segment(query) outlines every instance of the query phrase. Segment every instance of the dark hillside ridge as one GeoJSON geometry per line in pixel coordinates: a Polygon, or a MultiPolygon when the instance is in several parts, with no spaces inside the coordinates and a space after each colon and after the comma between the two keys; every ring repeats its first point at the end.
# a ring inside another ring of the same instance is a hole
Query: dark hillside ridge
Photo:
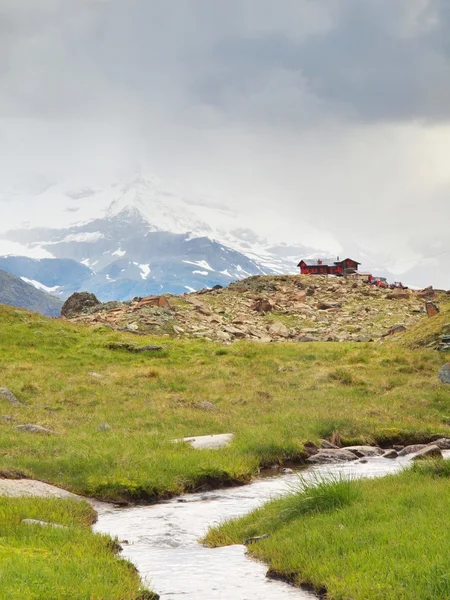
{"type": "Polygon", "coordinates": [[[0,270],[0,303],[27,309],[51,317],[59,317],[61,313],[62,301],[46,293],[35,288],[31,285],[23,281],[18,277],[4,271],[0,270]]]}

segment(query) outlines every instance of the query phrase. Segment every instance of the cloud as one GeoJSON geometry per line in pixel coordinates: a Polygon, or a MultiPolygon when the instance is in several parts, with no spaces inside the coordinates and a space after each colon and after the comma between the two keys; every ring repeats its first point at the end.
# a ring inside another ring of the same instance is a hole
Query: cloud
{"type": "Polygon", "coordinates": [[[0,168],[3,183],[37,173],[56,179],[66,177],[83,180],[95,177],[111,178],[140,163],[193,197],[214,198],[242,211],[243,219],[268,234],[292,241],[301,236],[326,239],[351,240],[369,251],[403,260],[433,253],[433,244],[446,242],[450,184],[445,158],[449,153],[450,81],[450,7],[446,0],[279,0],[180,1],[112,0],[3,0],[0,6],[0,151],[5,158],[0,168]]]}

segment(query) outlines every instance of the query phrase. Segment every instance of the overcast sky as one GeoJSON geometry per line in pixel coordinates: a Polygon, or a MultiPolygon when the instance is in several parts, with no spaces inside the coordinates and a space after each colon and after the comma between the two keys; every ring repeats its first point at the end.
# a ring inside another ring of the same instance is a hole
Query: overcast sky
{"type": "MultiPolygon", "coordinates": [[[[450,1],[444,0],[159,0],[0,0],[0,187],[38,173],[53,179],[113,178],[138,166],[159,176],[188,195],[214,199],[240,209],[259,231],[302,243],[311,222],[324,232],[317,245],[332,236],[343,249],[349,240],[401,270],[423,256],[450,251],[450,36],[450,1]]],[[[449,263],[450,253],[420,264],[432,267],[449,263]]]]}

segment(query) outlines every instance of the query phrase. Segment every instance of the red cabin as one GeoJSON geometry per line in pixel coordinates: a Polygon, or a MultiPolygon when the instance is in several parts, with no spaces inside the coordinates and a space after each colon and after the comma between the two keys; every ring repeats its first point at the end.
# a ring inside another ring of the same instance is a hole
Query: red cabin
{"type": "Polygon", "coordinates": [[[301,274],[324,275],[332,274],[333,275],[345,275],[357,272],[360,263],[352,259],[348,258],[341,260],[340,261],[338,256],[337,260],[329,259],[313,259],[301,260],[297,266],[300,268],[301,274]]]}

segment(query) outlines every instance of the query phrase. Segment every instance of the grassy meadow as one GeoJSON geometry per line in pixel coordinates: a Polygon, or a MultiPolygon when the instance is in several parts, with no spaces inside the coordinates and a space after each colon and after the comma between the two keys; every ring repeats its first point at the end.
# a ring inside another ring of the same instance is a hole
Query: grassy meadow
{"type": "Polygon", "coordinates": [[[217,546],[241,543],[247,538],[267,534],[271,537],[249,544],[248,548],[251,555],[268,563],[271,575],[285,579],[297,585],[307,585],[332,600],[447,600],[450,596],[450,551],[448,541],[450,525],[450,461],[431,461],[427,460],[402,473],[373,480],[352,480],[336,479],[330,483],[314,482],[315,486],[302,486],[299,480],[299,491],[289,496],[274,500],[245,517],[224,524],[210,531],[206,539],[208,545],[217,546]]]}
{"type": "Polygon", "coordinates": [[[93,509],[85,502],[72,500],[28,498],[24,497],[14,499],[0,496],[0,600],[36,600],[44,598],[48,600],[82,599],[89,600],[149,600],[155,596],[142,590],[139,576],[131,564],[117,557],[113,541],[107,536],[92,533],[90,528],[95,516],[93,509]],[[23,522],[23,519],[35,519],[64,526],[59,528],[23,522]]]}
{"type": "Polygon", "coordinates": [[[8,387],[24,405],[14,406],[0,398],[0,474],[5,477],[23,475],[46,481],[78,493],[103,499],[147,501],[221,482],[246,481],[264,464],[302,458],[304,441],[339,435],[346,444],[360,441],[389,443],[427,439],[434,434],[450,435],[450,389],[437,381],[437,371],[444,361],[440,353],[391,345],[345,343],[261,344],[243,341],[227,347],[202,340],[179,340],[119,333],[105,327],[92,328],[59,320],[51,320],[15,308],[0,306],[0,387],[8,387]],[[196,451],[185,444],[174,444],[170,440],[187,436],[234,432],[235,440],[228,449],[196,451]],[[108,343],[124,341],[136,345],[161,343],[165,350],[146,355],[108,349],[108,343]],[[56,435],[43,435],[15,430],[18,424],[36,424],[53,430],[56,435]],[[208,410],[200,403],[211,402],[217,410],[208,410]]]}

